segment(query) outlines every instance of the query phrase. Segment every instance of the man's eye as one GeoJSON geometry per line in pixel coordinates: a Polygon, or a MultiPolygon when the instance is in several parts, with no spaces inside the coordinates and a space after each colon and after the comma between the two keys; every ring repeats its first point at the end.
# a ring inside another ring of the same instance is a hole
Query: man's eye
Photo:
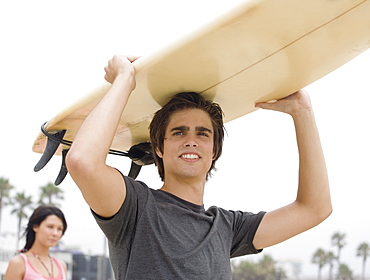
{"type": "Polygon", "coordinates": [[[207,136],[209,136],[208,133],[204,132],[199,132],[198,135],[203,136],[209,137],[207,136]]]}
{"type": "Polygon", "coordinates": [[[179,136],[180,136],[184,134],[182,131],[177,131],[179,132],[174,132],[174,134],[172,135],[179,136]]]}

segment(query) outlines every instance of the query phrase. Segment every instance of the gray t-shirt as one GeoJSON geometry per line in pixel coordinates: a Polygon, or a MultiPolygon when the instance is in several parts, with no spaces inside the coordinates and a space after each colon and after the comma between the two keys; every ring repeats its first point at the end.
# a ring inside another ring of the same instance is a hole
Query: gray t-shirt
{"type": "Polygon", "coordinates": [[[238,211],[229,211],[216,207],[211,207],[206,211],[203,206],[193,204],[164,191],[150,189],[143,182],[135,181],[128,177],[124,177],[127,189],[127,195],[125,201],[117,214],[107,220],[93,213],[96,220],[108,239],[110,259],[116,280],[131,279],[157,280],[166,279],[195,279],[199,280],[208,279],[231,279],[230,257],[259,253],[252,243],[256,231],[265,212],[255,214],[238,211]]]}

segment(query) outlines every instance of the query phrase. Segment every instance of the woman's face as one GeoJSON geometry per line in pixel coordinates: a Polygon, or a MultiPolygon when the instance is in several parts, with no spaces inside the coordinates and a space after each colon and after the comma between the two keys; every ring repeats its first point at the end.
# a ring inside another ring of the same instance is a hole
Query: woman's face
{"type": "Polygon", "coordinates": [[[59,241],[63,234],[63,223],[61,219],[55,215],[50,215],[43,221],[42,221],[40,225],[34,226],[33,230],[35,231],[36,235],[35,241],[36,241],[47,247],[52,247],[56,245],[59,241]]]}

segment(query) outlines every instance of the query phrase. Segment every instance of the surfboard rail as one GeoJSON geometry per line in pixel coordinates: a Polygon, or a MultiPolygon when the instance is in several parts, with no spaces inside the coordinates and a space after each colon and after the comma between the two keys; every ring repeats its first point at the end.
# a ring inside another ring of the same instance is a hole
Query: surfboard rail
{"type": "MultiPolygon", "coordinates": [[[[131,95],[118,127],[111,149],[124,152],[136,145],[150,141],[148,127],[154,113],[163,106],[173,94],[183,91],[195,91],[221,105],[225,115],[225,123],[256,110],[254,104],[284,97],[306,86],[330,73],[366,50],[370,47],[370,0],[339,0],[333,1],[311,0],[248,0],[195,31],[168,45],[134,62],[137,84],[131,95]]],[[[51,134],[57,134],[65,130],[62,139],[72,142],[82,122],[109,89],[109,83],[103,84],[58,114],[44,125],[45,131],[51,134]]],[[[34,152],[45,153],[48,143],[47,136],[40,132],[32,147],[34,152]]],[[[53,149],[49,148],[43,162],[55,154],[61,155],[69,147],[61,142],[56,148],[54,142],[53,149]]]]}

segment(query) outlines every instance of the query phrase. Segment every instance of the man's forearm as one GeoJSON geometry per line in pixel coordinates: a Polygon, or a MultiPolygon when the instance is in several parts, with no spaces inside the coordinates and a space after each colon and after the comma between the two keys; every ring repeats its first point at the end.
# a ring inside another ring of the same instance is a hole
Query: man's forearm
{"type": "Polygon", "coordinates": [[[313,213],[317,213],[319,219],[326,217],[331,213],[331,203],[329,185],[326,165],[320,139],[313,112],[311,108],[300,110],[293,115],[296,131],[299,154],[299,184],[297,198],[297,202],[302,203],[306,206],[312,208],[313,213]]]}

